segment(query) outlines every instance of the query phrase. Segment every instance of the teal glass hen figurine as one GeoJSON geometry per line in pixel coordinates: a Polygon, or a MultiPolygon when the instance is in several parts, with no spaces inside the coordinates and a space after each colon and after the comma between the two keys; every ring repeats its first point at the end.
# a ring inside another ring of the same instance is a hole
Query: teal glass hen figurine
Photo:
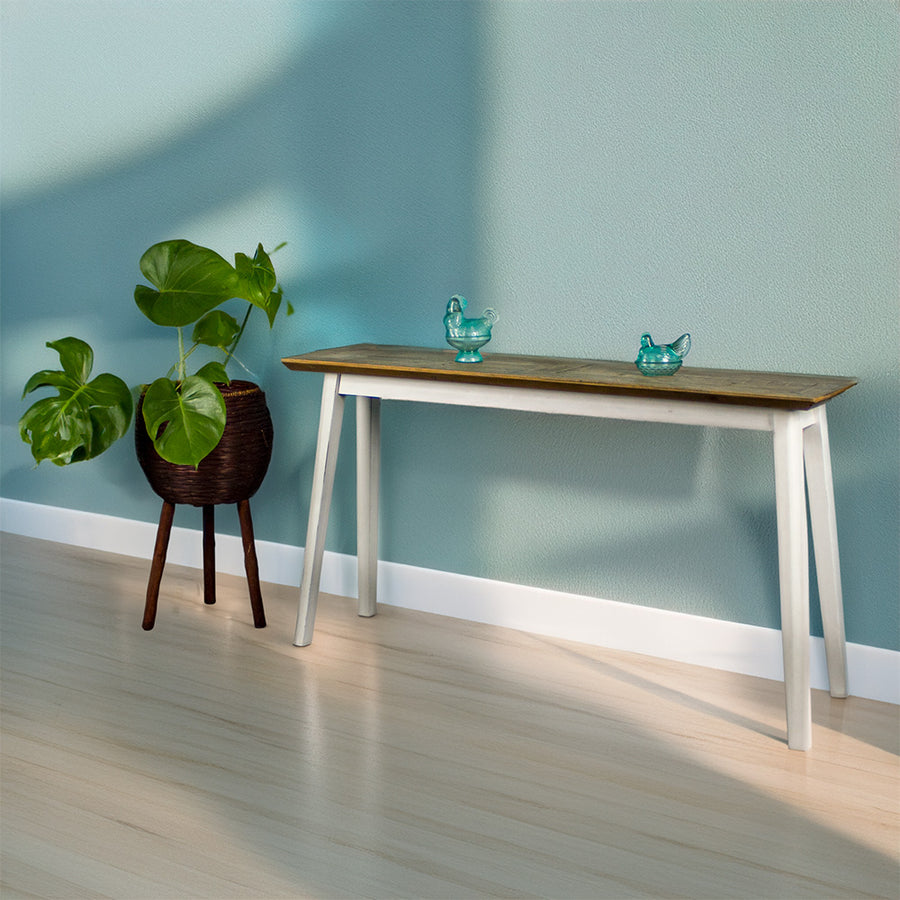
{"type": "Polygon", "coordinates": [[[458,351],[455,361],[461,363],[476,363],[484,361],[478,349],[491,340],[491,330],[498,317],[493,309],[486,309],[480,318],[466,318],[463,313],[467,305],[467,299],[455,294],[449,301],[443,321],[445,326],[447,342],[458,351]]]}
{"type": "Polygon", "coordinates": [[[683,358],[688,354],[691,344],[690,334],[686,333],[670,344],[657,345],[653,343],[650,334],[646,333],[641,336],[641,345],[635,364],[642,374],[649,376],[664,375],[672,375],[681,367],[683,358]]]}

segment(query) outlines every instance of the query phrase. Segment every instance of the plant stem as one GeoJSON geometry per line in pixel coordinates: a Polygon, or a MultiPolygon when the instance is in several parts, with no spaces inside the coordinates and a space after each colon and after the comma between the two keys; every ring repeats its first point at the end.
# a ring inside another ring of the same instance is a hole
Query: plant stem
{"type": "Polygon", "coordinates": [[[223,365],[226,365],[232,357],[245,329],[250,314],[253,308],[253,304],[248,304],[248,307],[238,332],[229,348],[227,349],[223,365]]]}
{"type": "Polygon", "coordinates": [[[179,361],[178,365],[179,375],[179,382],[183,383],[186,377],[186,361],[184,349],[183,329],[179,326],[177,328],[179,352],[179,361]]]}
{"type": "MultiPolygon", "coordinates": [[[[185,363],[190,357],[201,345],[195,342],[187,351],[183,353],[183,359],[185,363]]],[[[171,378],[174,373],[179,369],[180,362],[177,360],[166,373],[166,378],[171,378]]]]}

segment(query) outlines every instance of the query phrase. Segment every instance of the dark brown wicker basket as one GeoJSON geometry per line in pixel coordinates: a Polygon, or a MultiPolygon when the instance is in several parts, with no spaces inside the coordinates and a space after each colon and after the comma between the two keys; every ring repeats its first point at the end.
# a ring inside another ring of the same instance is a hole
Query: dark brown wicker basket
{"type": "Polygon", "coordinates": [[[273,427],[264,393],[256,384],[246,381],[233,380],[229,385],[218,385],[225,402],[227,413],[226,426],[220,442],[209,455],[202,460],[197,468],[169,463],[158,455],[146,430],[142,414],[142,396],[139,401],[135,421],[135,442],[138,460],[153,490],[168,502],[201,506],[236,502],[251,498],[261,485],[271,458],[273,435],[273,427]]]}

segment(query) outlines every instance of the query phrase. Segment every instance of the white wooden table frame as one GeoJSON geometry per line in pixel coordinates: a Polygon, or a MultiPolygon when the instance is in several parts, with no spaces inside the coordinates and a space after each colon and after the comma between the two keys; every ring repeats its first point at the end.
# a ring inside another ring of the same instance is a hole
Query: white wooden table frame
{"type": "Polygon", "coordinates": [[[295,639],[296,646],[307,646],[312,639],[345,398],[356,397],[359,615],[372,616],[376,611],[380,450],[380,402],[389,400],[490,408],[601,418],[772,432],[773,440],[780,592],[788,746],[798,750],[810,749],[812,732],[809,645],[809,576],[806,484],[809,489],[809,508],[831,696],[847,697],[846,649],[831,462],[824,401],[805,410],[707,401],[690,398],[626,395],[450,381],[342,371],[325,372],[295,639]]]}

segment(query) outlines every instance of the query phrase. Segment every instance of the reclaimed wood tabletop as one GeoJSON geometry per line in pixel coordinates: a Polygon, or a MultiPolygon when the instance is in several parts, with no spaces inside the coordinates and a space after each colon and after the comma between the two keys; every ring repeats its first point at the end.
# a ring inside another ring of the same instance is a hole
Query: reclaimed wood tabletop
{"type": "Polygon", "coordinates": [[[629,362],[495,353],[486,354],[482,363],[456,363],[454,350],[362,343],[282,358],[283,365],[292,370],[393,377],[542,389],[701,401],[789,409],[808,409],[834,397],[856,384],[857,379],[841,376],[704,368],[684,366],[672,376],[644,376],[629,362]]]}

